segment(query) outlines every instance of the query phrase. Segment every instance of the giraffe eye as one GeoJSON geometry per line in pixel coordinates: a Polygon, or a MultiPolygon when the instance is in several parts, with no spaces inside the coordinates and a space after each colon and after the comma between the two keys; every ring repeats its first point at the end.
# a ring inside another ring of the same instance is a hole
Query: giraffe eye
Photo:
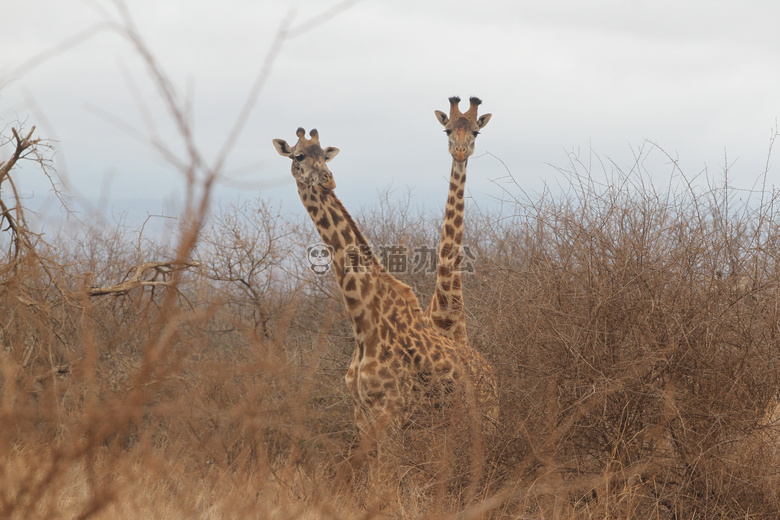
{"type": "Polygon", "coordinates": [[[474,131],[473,134],[475,137],[481,133],[478,131],[474,131]]]}
{"type": "Polygon", "coordinates": [[[444,131],[448,136],[451,135],[452,131],[449,129],[445,129],[444,131]]]}
{"type": "Polygon", "coordinates": [[[299,162],[301,162],[305,159],[305,155],[303,154],[299,154],[295,156],[295,160],[299,162]]]}

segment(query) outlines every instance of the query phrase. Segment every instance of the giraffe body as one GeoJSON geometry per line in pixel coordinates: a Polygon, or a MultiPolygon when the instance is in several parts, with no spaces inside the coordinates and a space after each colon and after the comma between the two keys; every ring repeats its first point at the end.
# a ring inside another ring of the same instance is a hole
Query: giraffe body
{"type": "Polygon", "coordinates": [[[355,336],[355,348],[345,379],[354,404],[355,418],[361,434],[360,453],[368,454],[378,445],[380,453],[388,431],[403,426],[415,412],[425,412],[442,408],[450,399],[460,396],[461,402],[478,417],[483,431],[492,429],[498,413],[495,381],[490,366],[479,353],[444,336],[427,322],[412,290],[389,274],[374,255],[355,222],[334,193],[335,183],[326,163],[339,152],[335,147],[321,148],[317,131],[310,131],[311,139],[306,139],[304,129],[297,130],[298,142],[292,147],[282,140],[273,140],[279,154],[292,158],[292,171],[302,203],[315,224],[324,244],[333,248],[332,265],[355,336]]]}

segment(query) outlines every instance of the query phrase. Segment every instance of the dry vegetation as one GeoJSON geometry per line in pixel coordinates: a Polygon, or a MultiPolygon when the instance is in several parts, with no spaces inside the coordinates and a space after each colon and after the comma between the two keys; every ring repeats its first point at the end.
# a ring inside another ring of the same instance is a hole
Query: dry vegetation
{"type": "MultiPolygon", "coordinates": [[[[777,201],[773,193],[733,193],[728,186],[655,190],[646,171],[626,174],[615,168],[603,187],[575,161],[565,175],[571,182],[568,194],[518,198],[502,216],[471,210],[467,234],[476,273],[465,278],[470,338],[497,368],[501,378],[502,419],[482,468],[486,476],[470,501],[440,495],[457,489],[407,481],[385,492],[385,508],[372,510],[371,491],[360,478],[352,490],[333,480],[356,435],[343,377],[351,355],[352,335],[331,276],[316,277],[304,262],[310,222],[291,222],[263,200],[204,211],[201,226],[183,225],[174,244],[160,244],[124,229],[86,228],[48,243],[31,231],[12,189],[14,167],[27,157],[46,167],[45,144],[18,130],[3,142],[10,158],[2,168],[3,227],[0,290],[0,516],[6,518],[292,518],[453,517],[460,508],[462,518],[773,518],[780,512],[777,414],[779,297],[777,201]]],[[[376,208],[364,211],[359,220],[375,244],[434,245],[439,223],[386,196],[376,208]]],[[[433,274],[409,271],[401,276],[425,302],[432,291],[433,274]]]]}
{"type": "MultiPolygon", "coordinates": [[[[13,183],[21,161],[32,160],[50,176],[49,149],[31,130],[5,128],[0,139],[0,247],[0,518],[291,518],[690,519],[777,518],[780,514],[780,412],[776,409],[780,358],[780,210],[775,192],[738,193],[724,183],[689,183],[678,169],[671,187],[656,189],[640,166],[647,155],[664,153],[649,145],[630,173],[612,166],[603,185],[575,159],[563,175],[570,183],[564,194],[523,195],[519,187],[499,214],[468,207],[466,239],[475,272],[464,280],[470,342],[495,365],[501,381],[501,422],[481,463],[485,477],[462,496],[457,485],[432,486],[409,478],[385,491],[370,488],[360,474],[351,490],[336,479],[356,434],[343,377],[353,349],[352,333],[332,276],[315,276],[306,265],[305,247],[315,242],[312,222],[290,220],[264,200],[212,208],[209,199],[230,145],[211,164],[200,155],[189,130],[186,107],[127,20],[122,30],[146,61],[183,141],[184,156],[158,149],[187,179],[186,203],[175,239],[166,244],[135,230],[84,225],[73,233],[45,240],[27,222],[13,183]],[[372,498],[382,493],[383,508],[372,498]]],[[[408,204],[388,195],[356,218],[373,244],[436,247],[440,220],[411,211],[408,204]]],[[[399,276],[427,303],[433,288],[434,274],[411,270],[399,276]]],[[[226,142],[241,130],[244,112],[226,142]]]]}

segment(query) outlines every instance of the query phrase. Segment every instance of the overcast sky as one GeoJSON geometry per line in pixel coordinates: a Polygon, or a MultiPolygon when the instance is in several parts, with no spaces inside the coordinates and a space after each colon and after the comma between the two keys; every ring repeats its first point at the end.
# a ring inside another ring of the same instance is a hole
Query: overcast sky
{"type": "MultiPolygon", "coordinates": [[[[129,9],[145,42],[191,109],[195,138],[209,160],[215,159],[283,24],[292,29],[279,48],[271,72],[230,155],[218,199],[261,197],[299,206],[287,159],[278,156],[271,143],[273,137],[294,141],[296,127],[319,128],[322,144],[342,149],[331,164],[340,197],[351,211],[373,203],[382,188],[412,189],[413,203],[431,209],[444,205],[451,161],[434,109],[448,110],[448,96],[478,96],[493,117],[477,140],[477,151],[469,163],[468,192],[483,205],[499,196],[507,173],[531,193],[561,180],[554,166],[567,167],[571,151],[587,160],[590,150],[630,170],[634,155],[648,139],[679,159],[686,176],[693,177],[707,167],[712,178],[722,177],[724,161],[730,164],[730,183],[750,189],[765,169],[770,138],[780,113],[780,3],[775,0],[595,0],[482,0],[474,3],[451,0],[364,0],[348,4],[334,0],[128,0],[129,9]]],[[[178,151],[181,145],[143,61],[127,40],[110,30],[94,29],[117,13],[107,0],[34,0],[3,3],[0,24],[0,128],[22,120],[38,127],[37,136],[55,140],[55,162],[77,200],[98,201],[108,210],[138,214],[172,211],[184,185],[181,176],[139,135],[155,135],[178,151]]],[[[648,159],[653,175],[667,180],[673,168],[660,152],[648,159]]],[[[46,186],[28,173],[17,181],[39,201],[46,197],[46,186]]],[[[780,168],[771,170],[768,184],[780,187],[780,168]]]]}

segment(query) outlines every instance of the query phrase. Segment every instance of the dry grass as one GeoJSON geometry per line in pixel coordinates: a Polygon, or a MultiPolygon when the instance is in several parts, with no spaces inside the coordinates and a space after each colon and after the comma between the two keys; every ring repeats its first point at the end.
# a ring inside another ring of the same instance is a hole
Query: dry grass
{"type": "MultiPolygon", "coordinates": [[[[315,276],[304,262],[313,224],[288,220],[266,201],[212,209],[210,193],[289,27],[286,19],[243,110],[214,161],[203,158],[190,132],[188,108],[137,33],[122,3],[114,24],[147,63],[184,146],[149,140],[186,179],[185,204],[173,241],[150,240],[142,231],[85,225],[46,244],[27,221],[13,184],[17,162],[30,159],[52,177],[47,146],[20,128],[0,140],[6,160],[0,170],[0,518],[301,518],[680,519],[777,518],[780,514],[778,375],[780,362],[779,217],[776,192],[741,193],[707,179],[691,182],[675,168],[671,184],[658,190],[641,164],[664,153],[648,143],[628,173],[613,166],[597,175],[572,158],[563,195],[526,195],[518,187],[500,215],[468,208],[466,238],[475,272],[464,279],[470,341],[496,368],[501,380],[501,421],[484,458],[471,457],[485,476],[477,483],[458,476],[446,483],[417,478],[413,431],[407,433],[399,483],[370,487],[363,472],[350,488],[334,478],[343,468],[357,433],[343,378],[353,350],[353,336],[332,276],[315,276]]],[[[389,196],[356,216],[375,245],[436,246],[439,223],[389,196]]],[[[410,271],[399,275],[426,303],[433,289],[434,274],[410,271]]]]}
{"type": "MultiPolygon", "coordinates": [[[[82,229],[76,248],[73,235],[57,243],[7,249],[0,289],[2,356],[0,363],[0,516],[11,518],[373,518],[451,518],[460,509],[460,518],[774,518],[780,511],[777,407],[778,365],[777,217],[774,193],[762,193],[740,203],[727,186],[661,192],[639,183],[647,174],[615,171],[603,187],[575,163],[566,175],[573,182],[567,195],[518,199],[510,216],[472,212],[468,233],[476,274],[465,279],[471,342],[495,364],[502,381],[502,421],[481,468],[486,476],[468,498],[459,486],[439,486],[412,478],[378,492],[359,476],[355,489],[341,488],[333,478],[349,453],[356,432],[342,378],[351,355],[352,335],[331,279],[310,274],[295,226],[263,201],[206,213],[197,235],[184,229],[177,243],[170,246],[130,237],[127,230],[82,229]],[[189,261],[198,267],[147,274],[167,283],[120,290],[137,265],[152,258],[158,262],[189,261]],[[95,295],[90,287],[113,287],[118,291],[95,295]],[[376,509],[375,493],[383,496],[384,508],[376,509]]],[[[422,243],[436,234],[436,220],[382,206],[361,216],[368,235],[383,243],[422,243]],[[387,227],[389,213],[401,215],[387,227]]],[[[409,273],[403,276],[427,297],[432,275],[409,273]]]]}

